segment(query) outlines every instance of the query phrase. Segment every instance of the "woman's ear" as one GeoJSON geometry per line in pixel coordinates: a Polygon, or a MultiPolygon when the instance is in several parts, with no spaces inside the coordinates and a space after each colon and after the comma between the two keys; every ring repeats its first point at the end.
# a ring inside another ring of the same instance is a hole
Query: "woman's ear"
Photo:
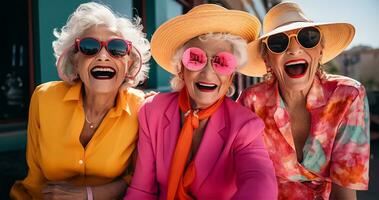
{"type": "Polygon", "coordinates": [[[134,65],[135,60],[135,56],[129,56],[128,60],[127,58],[126,66],[129,72],[130,68],[134,65]]]}
{"type": "Polygon", "coordinates": [[[76,73],[78,70],[77,54],[71,54],[73,55],[69,57],[71,63],[73,67],[73,71],[74,69],[76,73]]]}
{"type": "Polygon", "coordinates": [[[235,71],[230,77],[230,82],[232,85],[235,75],[236,75],[235,71]]]}
{"type": "Polygon", "coordinates": [[[229,86],[233,84],[233,82],[234,78],[236,74],[234,71],[234,73],[230,75],[227,83],[229,84],[229,86]]]}
{"type": "Polygon", "coordinates": [[[139,63],[141,58],[138,55],[138,51],[136,54],[136,52],[132,50],[130,54],[131,55],[125,56],[126,62],[125,61],[126,68],[125,72],[127,76],[134,76],[136,75],[138,70],[140,70],[139,68],[143,66],[138,65],[141,63],[139,63]]]}
{"type": "Polygon", "coordinates": [[[320,65],[322,60],[323,54],[323,50],[321,48],[320,52],[319,63],[320,65]]]}
{"type": "Polygon", "coordinates": [[[184,80],[184,76],[182,71],[181,71],[178,73],[178,77],[182,80],[184,80]]]}
{"type": "Polygon", "coordinates": [[[184,76],[183,71],[184,69],[183,65],[179,65],[181,66],[177,68],[179,69],[178,73],[177,73],[180,79],[184,80],[184,76]]]}
{"type": "Polygon", "coordinates": [[[269,62],[268,55],[266,54],[262,56],[262,58],[267,68],[270,68],[270,63],[269,62]]]}

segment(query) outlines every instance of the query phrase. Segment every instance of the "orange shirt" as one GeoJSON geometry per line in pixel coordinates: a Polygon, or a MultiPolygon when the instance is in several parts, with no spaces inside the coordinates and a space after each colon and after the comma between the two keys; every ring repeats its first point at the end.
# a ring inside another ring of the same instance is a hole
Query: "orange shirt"
{"type": "Polygon", "coordinates": [[[27,161],[29,168],[28,175],[24,180],[16,182],[11,190],[11,197],[18,199],[42,199],[41,189],[47,181],[68,181],[76,185],[98,185],[108,183],[121,176],[127,181],[129,180],[126,170],[131,160],[131,156],[136,146],[138,126],[137,113],[143,99],[143,93],[134,89],[120,90],[117,97],[116,105],[106,115],[90,141],[84,149],[79,139],[85,120],[81,91],[82,86],[81,82],[72,86],[60,81],[44,83],[37,87],[32,96],[29,113],[27,150],[27,161]]]}

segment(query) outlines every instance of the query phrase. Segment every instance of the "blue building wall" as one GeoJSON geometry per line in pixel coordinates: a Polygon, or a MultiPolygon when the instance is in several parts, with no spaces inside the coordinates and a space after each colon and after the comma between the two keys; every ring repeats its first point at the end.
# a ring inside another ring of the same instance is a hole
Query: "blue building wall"
{"type": "MultiPolygon", "coordinates": [[[[62,0],[58,1],[42,0],[33,2],[33,21],[34,71],[35,85],[59,79],[55,65],[56,60],[53,54],[52,42],[56,39],[53,33],[53,28],[61,28],[66,22],[69,15],[81,4],[90,1],[78,0],[62,0]]],[[[182,14],[182,6],[174,0],[158,0],[154,1],[148,0],[145,8],[147,25],[146,29],[149,39],[155,30],[164,22],[178,15],[182,14]]],[[[21,149],[25,148],[26,140],[26,130],[27,122],[18,124],[1,125],[2,131],[0,135],[0,152],[21,149]]],[[[149,89],[157,91],[170,91],[169,82],[171,75],[157,65],[152,58],[149,82],[149,89]]],[[[111,7],[111,9],[124,16],[131,17],[133,12],[132,0],[103,0],[102,2],[111,7]]]]}
{"type": "MultiPolygon", "coordinates": [[[[154,1],[148,1],[146,10],[147,12],[147,26],[146,28],[149,39],[150,39],[155,30],[163,23],[169,19],[182,14],[182,7],[179,3],[174,0],[156,0],[154,1]]],[[[148,85],[150,89],[158,91],[170,91],[169,82],[172,74],[170,74],[158,66],[153,59],[151,61],[148,85]]]]}
{"type": "MultiPolygon", "coordinates": [[[[58,1],[40,0],[33,5],[33,23],[34,63],[34,71],[35,85],[42,83],[59,79],[55,65],[56,60],[53,54],[52,42],[56,39],[52,32],[54,28],[61,28],[66,22],[69,15],[82,3],[88,2],[90,1],[78,0],[62,0],[58,1]]],[[[26,130],[27,122],[23,123],[9,124],[4,124],[1,126],[0,143],[0,152],[21,149],[25,148],[26,140],[26,130]]],[[[119,0],[104,0],[103,3],[108,5],[115,11],[121,15],[131,17],[132,15],[132,0],[127,0],[123,1],[119,0]]]]}

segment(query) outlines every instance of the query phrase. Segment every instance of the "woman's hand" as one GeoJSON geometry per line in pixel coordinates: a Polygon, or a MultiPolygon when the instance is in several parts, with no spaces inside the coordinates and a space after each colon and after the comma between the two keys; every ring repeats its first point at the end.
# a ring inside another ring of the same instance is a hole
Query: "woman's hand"
{"type": "Polygon", "coordinates": [[[144,94],[146,95],[144,97],[145,99],[151,96],[153,96],[159,93],[160,92],[150,91],[144,94]]]}
{"type": "Polygon", "coordinates": [[[356,191],[351,189],[345,188],[333,183],[332,188],[332,190],[330,196],[330,200],[337,200],[341,199],[346,200],[355,200],[357,199],[356,195],[356,191]]]}
{"type": "MultiPolygon", "coordinates": [[[[52,181],[46,183],[46,186],[42,190],[42,192],[44,199],[72,200],[72,199],[79,200],[87,200],[87,192],[85,186],[75,186],[64,181],[52,181]]],[[[93,194],[93,198],[97,200],[118,199],[123,197],[126,190],[127,186],[126,182],[122,179],[117,179],[112,182],[102,185],[94,186],[90,186],[93,194]]]]}
{"type": "Polygon", "coordinates": [[[86,192],[86,188],[82,186],[75,186],[68,183],[64,181],[50,181],[52,182],[47,182],[46,186],[42,189],[42,192],[44,199],[50,200],[51,199],[66,200],[70,200],[75,199],[82,200],[86,199],[87,195],[86,192]]]}

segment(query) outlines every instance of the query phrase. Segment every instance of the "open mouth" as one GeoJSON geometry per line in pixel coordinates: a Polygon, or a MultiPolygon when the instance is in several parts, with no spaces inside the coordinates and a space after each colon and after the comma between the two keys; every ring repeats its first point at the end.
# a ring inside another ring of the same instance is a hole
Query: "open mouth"
{"type": "Polygon", "coordinates": [[[299,78],[304,76],[306,72],[308,67],[308,63],[304,60],[302,59],[300,60],[293,60],[286,63],[285,64],[285,70],[288,76],[292,78],[299,78]]]}
{"type": "Polygon", "coordinates": [[[195,84],[197,88],[201,91],[206,92],[210,92],[214,91],[217,87],[217,85],[212,83],[208,83],[199,81],[200,82],[196,82],[195,84]]]}
{"type": "Polygon", "coordinates": [[[115,76],[116,72],[114,69],[110,67],[97,66],[90,70],[91,75],[96,79],[111,79],[115,76]]]}

